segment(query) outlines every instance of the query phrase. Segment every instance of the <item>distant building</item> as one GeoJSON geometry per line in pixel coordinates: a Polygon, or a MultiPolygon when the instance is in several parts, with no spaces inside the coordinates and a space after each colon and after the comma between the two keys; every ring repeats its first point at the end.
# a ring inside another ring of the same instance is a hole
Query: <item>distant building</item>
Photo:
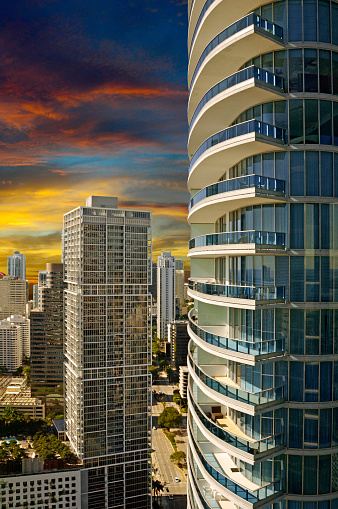
{"type": "Polygon", "coordinates": [[[38,391],[55,387],[63,382],[63,365],[64,361],[63,346],[63,329],[64,325],[63,321],[64,317],[63,310],[63,293],[65,286],[63,279],[63,263],[47,263],[45,271],[39,271],[38,300],[38,309],[32,310],[30,314],[31,326],[31,375],[32,391],[34,395],[38,391]]]}
{"type": "Polygon", "coordinates": [[[7,274],[13,276],[17,277],[21,279],[26,279],[26,259],[25,255],[20,253],[20,251],[14,251],[12,256],[8,256],[7,259],[7,274]]]}
{"type": "Polygon", "coordinates": [[[152,283],[149,287],[149,291],[152,295],[153,299],[153,303],[157,301],[157,264],[154,262],[153,261],[151,265],[152,269],[152,283]]]}
{"type": "Polygon", "coordinates": [[[38,284],[34,284],[33,287],[33,304],[34,302],[33,309],[34,309],[38,308],[38,284]]]}
{"type": "Polygon", "coordinates": [[[29,414],[31,418],[45,418],[45,406],[44,401],[40,398],[31,397],[31,390],[25,377],[0,377],[0,414],[7,407],[13,408],[23,413],[29,414]]]}
{"type": "Polygon", "coordinates": [[[0,320],[6,319],[12,315],[19,315],[26,316],[26,304],[28,301],[28,281],[14,276],[7,275],[0,278],[0,320]]]}
{"type": "Polygon", "coordinates": [[[162,339],[167,339],[167,327],[169,323],[175,320],[176,313],[175,290],[175,257],[170,255],[172,253],[164,250],[158,258],[157,267],[157,336],[162,339]]]}
{"type": "Polygon", "coordinates": [[[184,265],[183,261],[179,259],[175,259],[175,280],[176,278],[175,287],[175,295],[179,300],[180,306],[185,300],[184,290],[185,276],[184,265]]]}
{"type": "Polygon", "coordinates": [[[187,330],[188,321],[175,321],[168,324],[168,340],[170,344],[170,358],[172,367],[177,369],[181,366],[186,366],[187,364],[188,344],[190,339],[187,330]]]}
{"type": "Polygon", "coordinates": [[[179,369],[179,391],[181,398],[186,400],[187,398],[188,379],[189,371],[187,366],[180,366],[179,369]]]}
{"type": "Polygon", "coordinates": [[[21,316],[15,315],[4,320],[0,321],[0,365],[5,366],[11,372],[16,370],[22,363],[24,356],[29,357],[30,349],[30,324],[28,319],[21,316]]]}

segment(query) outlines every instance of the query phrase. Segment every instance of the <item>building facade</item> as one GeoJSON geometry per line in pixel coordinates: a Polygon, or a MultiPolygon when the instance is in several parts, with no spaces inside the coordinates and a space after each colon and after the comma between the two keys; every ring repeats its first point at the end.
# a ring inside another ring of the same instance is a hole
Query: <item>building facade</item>
{"type": "Polygon", "coordinates": [[[10,275],[17,277],[21,279],[26,279],[26,256],[18,251],[14,251],[12,256],[8,256],[7,259],[7,274],[10,275]]]}
{"type": "Polygon", "coordinates": [[[170,344],[170,361],[173,368],[177,369],[181,366],[187,366],[188,343],[190,338],[187,329],[188,322],[181,320],[176,320],[168,325],[168,340],[170,344]]]}
{"type": "Polygon", "coordinates": [[[88,485],[82,490],[89,509],[100,507],[110,509],[149,509],[151,504],[149,455],[151,443],[151,377],[148,373],[148,367],[151,363],[151,296],[148,292],[148,285],[151,281],[151,212],[118,209],[117,198],[93,196],[87,199],[86,206],[77,208],[64,215],[63,242],[63,258],[66,287],[65,296],[65,417],[67,436],[88,474],[88,485]]]}
{"type": "Polygon", "coordinates": [[[188,148],[190,163],[188,182],[191,198],[189,209],[191,274],[189,293],[196,303],[189,316],[189,378],[188,397],[189,469],[188,508],[336,509],[338,505],[338,408],[337,283],[338,213],[338,3],[327,0],[285,0],[267,3],[255,0],[189,0],[189,135],[188,148]]]}
{"type": "Polygon", "coordinates": [[[181,305],[185,300],[185,294],[184,290],[185,276],[184,264],[182,260],[178,259],[175,259],[175,287],[176,291],[175,292],[176,298],[180,299],[179,300],[179,304],[181,305]]]}
{"type": "Polygon", "coordinates": [[[28,301],[28,281],[12,276],[7,275],[7,276],[0,277],[0,320],[6,319],[12,315],[19,315],[26,316],[26,305],[28,301]]]}
{"type": "Polygon", "coordinates": [[[164,250],[158,258],[157,267],[157,336],[162,339],[167,339],[167,325],[175,319],[176,315],[176,302],[175,297],[176,293],[175,268],[175,257],[171,255],[171,252],[164,250]]]}
{"type": "Polygon", "coordinates": [[[32,310],[30,314],[31,328],[31,373],[32,393],[35,394],[44,390],[54,388],[63,382],[63,367],[65,358],[63,353],[64,317],[64,296],[63,294],[65,286],[63,279],[63,263],[47,263],[45,271],[39,271],[38,300],[38,309],[32,310]]]}

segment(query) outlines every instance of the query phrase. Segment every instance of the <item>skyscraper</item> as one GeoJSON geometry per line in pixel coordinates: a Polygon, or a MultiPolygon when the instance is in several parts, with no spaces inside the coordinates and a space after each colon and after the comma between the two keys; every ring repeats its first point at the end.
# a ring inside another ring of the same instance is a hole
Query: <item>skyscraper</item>
{"type": "Polygon", "coordinates": [[[65,415],[67,436],[88,473],[88,479],[83,484],[83,496],[88,502],[88,508],[150,509],[149,481],[150,477],[150,447],[151,377],[148,373],[148,366],[151,362],[151,327],[149,311],[151,304],[151,296],[148,292],[148,285],[151,281],[151,212],[118,209],[118,198],[92,196],[86,200],[86,207],[79,207],[65,214],[63,234],[63,258],[66,287],[65,297],[65,415]]]}
{"type": "Polygon", "coordinates": [[[188,146],[190,161],[188,184],[191,195],[189,211],[191,274],[189,293],[196,302],[190,314],[189,383],[188,393],[189,471],[188,508],[241,508],[334,509],[338,507],[337,450],[338,348],[336,339],[338,330],[337,290],[338,208],[338,87],[338,3],[326,0],[285,0],[264,4],[258,1],[189,1],[189,99],[188,114],[190,126],[188,146]]]}
{"type": "Polygon", "coordinates": [[[7,259],[7,274],[10,275],[17,277],[21,279],[26,279],[26,259],[24,254],[20,253],[20,251],[14,251],[12,256],[8,256],[7,259]]]}
{"type": "Polygon", "coordinates": [[[5,320],[0,321],[0,366],[6,366],[9,371],[13,371],[22,365],[24,357],[29,357],[30,335],[30,320],[22,316],[16,315],[9,317],[5,320]]]}
{"type": "Polygon", "coordinates": [[[14,315],[19,315],[26,316],[26,304],[28,300],[28,283],[26,280],[13,276],[0,276],[0,319],[2,320],[14,315]]]}
{"type": "Polygon", "coordinates": [[[30,314],[31,326],[31,384],[33,394],[42,390],[54,388],[63,382],[63,367],[64,363],[63,342],[63,330],[64,312],[63,305],[64,297],[63,293],[65,286],[63,279],[63,263],[47,263],[45,271],[39,271],[38,300],[38,309],[32,310],[30,314]]]}
{"type": "Polygon", "coordinates": [[[182,304],[185,300],[184,292],[185,274],[184,265],[183,261],[179,259],[175,259],[175,296],[179,299],[179,303],[182,304]]]}
{"type": "Polygon", "coordinates": [[[157,336],[162,339],[167,339],[167,325],[175,319],[176,313],[175,290],[175,257],[171,256],[171,252],[164,250],[158,258],[157,267],[157,336]]]}

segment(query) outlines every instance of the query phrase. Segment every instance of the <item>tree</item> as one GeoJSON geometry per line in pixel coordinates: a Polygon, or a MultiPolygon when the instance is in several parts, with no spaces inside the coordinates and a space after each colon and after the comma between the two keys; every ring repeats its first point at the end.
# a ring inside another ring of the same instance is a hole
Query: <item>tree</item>
{"type": "Polygon", "coordinates": [[[156,366],[152,365],[150,366],[148,366],[148,372],[152,374],[153,380],[157,379],[158,377],[158,368],[156,366]]]}
{"type": "Polygon", "coordinates": [[[0,368],[0,373],[5,374],[9,373],[8,372],[8,370],[6,366],[5,365],[1,365],[0,368]]]}
{"type": "Polygon", "coordinates": [[[177,451],[171,454],[170,459],[173,463],[178,465],[180,467],[186,467],[186,454],[182,451],[177,451]]]}
{"type": "Polygon", "coordinates": [[[26,378],[28,386],[29,384],[30,386],[31,376],[31,370],[30,366],[27,366],[23,368],[23,373],[26,378]]]}
{"type": "Polygon", "coordinates": [[[161,482],[160,480],[156,479],[157,480],[153,480],[152,486],[154,493],[155,496],[158,496],[158,494],[164,491],[164,486],[161,482]]]}
{"type": "Polygon", "coordinates": [[[2,447],[0,445],[0,462],[4,462],[8,460],[9,459],[9,455],[7,451],[2,447]]]}
{"type": "Polygon", "coordinates": [[[158,419],[158,425],[161,427],[167,428],[169,431],[171,427],[176,427],[180,425],[182,421],[182,417],[181,415],[176,408],[172,407],[166,407],[161,414],[158,419]]]}

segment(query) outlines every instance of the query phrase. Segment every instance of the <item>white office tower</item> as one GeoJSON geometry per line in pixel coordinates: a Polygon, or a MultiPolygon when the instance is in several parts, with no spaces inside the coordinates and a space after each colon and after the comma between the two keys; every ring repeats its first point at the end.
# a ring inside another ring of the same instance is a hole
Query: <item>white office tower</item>
{"type": "Polygon", "coordinates": [[[148,367],[151,363],[151,327],[150,318],[151,296],[148,292],[148,286],[151,282],[151,212],[118,209],[118,198],[92,196],[86,200],[86,206],[77,208],[64,215],[63,244],[63,259],[66,288],[65,295],[65,417],[67,435],[88,476],[83,478],[82,491],[83,506],[98,509],[150,509],[151,495],[149,490],[151,433],[151,378],[148,374],[148,367]]]}
{"type": "Polygon", "coordinates": [[[175,289],[176,285],[175,276],[175,257],[171,256],[171,252],[167,251],[162,251],[160,256],[158,257],[157,266],[157,336],[162,339],[167,339],[167,328],[168,324],[175,320],[175,289]]]}
{"type": "Polygon", "coordinates": [[[3,276],[0,280],[0,320],[5,319],[12,315],[26,315],[26,305],[28,301],[28,281],[12,276],[3,276]]]}
{"type": "Polygon", "coordinates": [[[179,303],[182,304],[185,300],[184,288],[185,278],[184,264],[182,260],[178,259],[175,259],[175,286],[176,284],[175,296],[179,299],[179,303]]]}
{"type": "Polygon", "coordinates": [[[22,316],[15,315],[0,321],[0,365],[5,366],[10,372],[15,370],[22,365],[23,357],[25,356],[29,357],[29,331],[30,323],[28,319],[22,316]]]}
{"type": "Polygon", "coordinates": [[[26,258],[24,254],[22,254],[18,251],[14,251],[12,256],[8,256],[7,259],[7,271],[8,275],[11,275],[17,277],[21,279],[26,279],[26,258]]]}

